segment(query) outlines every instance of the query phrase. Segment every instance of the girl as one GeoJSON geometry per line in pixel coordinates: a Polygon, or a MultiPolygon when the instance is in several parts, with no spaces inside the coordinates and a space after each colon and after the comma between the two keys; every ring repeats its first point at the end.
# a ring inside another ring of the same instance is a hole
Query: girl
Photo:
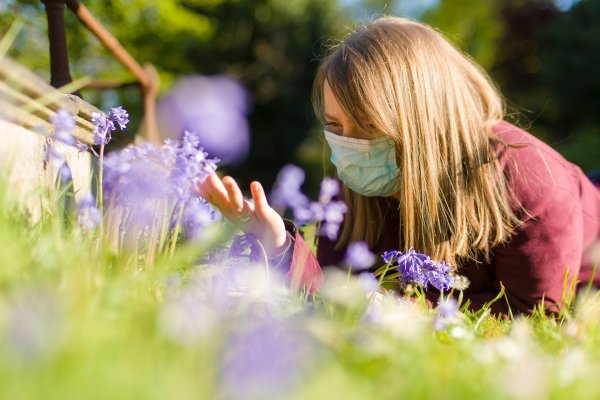
{"type": "Polygon", "coordinates": [[[518,311],[530,314],[540,302],[554,312],[562,305],[565,279],[587,282],[592,274],[592,263],[597,262],[600,233],[600,188],[590,181],[581,170],[538,139],[504,120],[505,114],[501,97],[485,72],[433,29],[421,23],[397,17],[384,17],[358,29],[341,42],[321,63],[314,85],[314,107],[325,124],[325,138],[331,151],[331,160],[343,185],[348,211],[337,243],[320,238],[316,259],[293,225],[283,219],[270,207],[260,183],[252,182],[250,187],[254,204],[245,201],[236,182],[230,177],[210,176],[197,190],[232,221],[249,221],[244,230],[256,234],[274,263],[289,264],[289,274],[315,290],[322,280],[321,267],[339,262],[347,245],[363,239],[377,255],[392,249],[406,251],[412,248],[439,261],[444,260],[471,282],[465,294],[474,310],[496,296],[503,284],[508,301],[495,302],[491,311],[503,313],[518,311]]]}

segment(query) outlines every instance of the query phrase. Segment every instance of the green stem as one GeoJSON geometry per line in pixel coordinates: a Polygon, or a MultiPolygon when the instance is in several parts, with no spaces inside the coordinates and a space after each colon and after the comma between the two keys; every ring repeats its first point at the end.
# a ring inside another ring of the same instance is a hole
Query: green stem
{"type": "Polygon", "coordinates": [[[181,222],[183,216],[184,206],[180,204],[177,216],[176,223],[174,230],[173,235],[171,238],[171,245],[169,253],[171,257],[174,253],[177,241],[180,228],[181,222]]]}
{"type": "Polygon", "coordinates": [[[104,149],[105,145],[103,143],[100,147],[98,169],[99,169],[98,174],[98,203],[100,212],[103,213],[103,190],[102,186],[103,174],[103,163],[104,149]]]}

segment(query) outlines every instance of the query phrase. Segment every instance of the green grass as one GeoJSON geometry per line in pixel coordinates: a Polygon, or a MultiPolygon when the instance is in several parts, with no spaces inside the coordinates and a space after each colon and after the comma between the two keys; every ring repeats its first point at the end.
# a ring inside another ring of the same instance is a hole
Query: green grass
{"type": "MultiPolygon", "coordinates": [[[[354,399],[442,398],[446,399],[491,398],[600,398],[600,299],[596,291],[577,298],[563,318],[553,319],[537,315],[512,321],[480,313],[463,313],[442,332],[432,329],[436,311],[423,308],[420,302],[405,301],[391,294],[365,295],[357,279],[342,274],[328,274],[323,290],[314,298],[256,278],[257,270],[242,266],[221,276],[226,267],[199,265],[196,261],[207,251],[204,245],[180,243],[173,255],[162,254],[150,266],[131,253],[113,254],[101,249],[94,234],[81,232],[74,220],[66,224],[64,213],[47,208],[42,222],[32,226],[6,190],[0,190],[0,399],[133,399],[186,399],[235,397],[223,383],[225,361],[237,349],[231,340],[252,328],[259,321],[270,321],[283,328],[285,344],[290,332],[301,335],[300,342],[294,341],[284,350],[293,353],[303,342],[301,356],[279,369],[293,369],[297,375],[281,391],[272,392],[264,385],[253,398],[354,399]],[[183,336],[168,327],[169,310],[181,311],[178,322],[194,327],[183,336]],[[221,290],[214,277],[243,283],[242,288],[221,290]],[[192,305],[201,311],[190,312],[177,301],[192,293],[192,305]]],[[[281,376],[258,373],[264,364],[257,362],[246,374],[255,374],[262,384],[277,387],[281,376]]],[[[282,356],[260,340],[252,351],[273,361],[282,356]]]]}

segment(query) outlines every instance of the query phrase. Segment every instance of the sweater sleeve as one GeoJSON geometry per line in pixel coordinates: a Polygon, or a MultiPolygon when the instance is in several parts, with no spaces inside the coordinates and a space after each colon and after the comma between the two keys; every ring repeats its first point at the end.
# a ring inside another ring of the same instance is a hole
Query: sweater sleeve
{"type": "Polygon", "coordinates": [[[509,244],[495,249],[493,265],[495,292],[472,293],[469,297],[472,309],[478,309],[497,295],[503,284],[507,299],[500,299],[491,306],[493,312],[507,314],[510,309],[514,313],[531,313],[537,304],[543,304],[549,312],[557,312],[563,304],[568,291],[579,270],[582,255],[581,240],[581,213],[577,206],[562,208],[558,203],[543,213],[526,221],[524,226],[519,229],[509,244]]]}
{"type": "Polygon", "coordinates": [[[322,284],[323,280],[323,275],[320,265],[315,256],[299,232],[296,226],[290,221],[284,220],[287,232],[292,241],[292,244],[289,249],[287,258],[289,263],[288,271],[286,275],[290,282],[293,288],[304,288],[311,293],[316,292],[322,284]]]}

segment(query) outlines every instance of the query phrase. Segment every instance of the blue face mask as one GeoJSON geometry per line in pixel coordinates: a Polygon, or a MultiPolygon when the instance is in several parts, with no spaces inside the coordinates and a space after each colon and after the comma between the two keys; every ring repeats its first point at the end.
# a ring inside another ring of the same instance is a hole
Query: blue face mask
{"type": "Polygon", "coordinates": [[[339,177],[350,189],[364,196],[390,196],[398,191],[400,172],[396,162],[394,140],[384,137],[368,140],[344,137],[325,130],[325,137],[331,149],[331,162],[335,165],[339,177]]]}

